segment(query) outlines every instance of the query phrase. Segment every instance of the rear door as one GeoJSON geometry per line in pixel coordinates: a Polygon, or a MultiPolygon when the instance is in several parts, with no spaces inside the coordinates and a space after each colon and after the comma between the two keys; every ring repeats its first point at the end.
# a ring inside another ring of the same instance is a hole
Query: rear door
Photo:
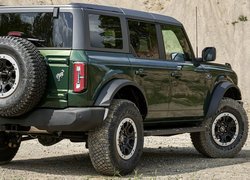
{"type": "Polygon", "coordinates": [[[200,117],[204,115],[203,107],[206,97],[207,90],[206,85],[205,71],[201,65],[195,67],[191,60],[194,56],[190,45],[184,31],[182,27],[167,25],[162,25],[162,34],[164,43],[166,58],[174,67],[174,70],[172,70],[170,75],[171,79],[171,88],[170,92],[171,98],[169,106],[169,112],[168,116],[172,118],[189,117],[200,117]]]}
{"type": "Polygon", "coordinates": [[[166,118],[168,115],[168,108],[170,100],[170,76],[171,70],[174,70],[174,65],[164,60],[160,53],[159,32],[157,35],[157,25],[151,22],[143,22],[138,20],[134,20],[130,19],[128,23],[130,38],[130,47],[133,55],[129,57],[134,73],[135,73],[134,80],[144,89],[148,103],[148,111],[147,121],[155,119],[166,118]]]}
{"type": "Polygon", "coordinates": [[[89,84],[88,92],[90,93],[90,97],[96,96],[105,85],[110,81],[116,79],[132,79],[131,70],[131,66],[127,55],[128,51],[128,47],[126,35],[127,30],[126,27],[126,22],[124,16],[120,13],[114,12],[110,12],[98,10],[85,10],[85,53],[88,59],[88,86],[89,84]]]}

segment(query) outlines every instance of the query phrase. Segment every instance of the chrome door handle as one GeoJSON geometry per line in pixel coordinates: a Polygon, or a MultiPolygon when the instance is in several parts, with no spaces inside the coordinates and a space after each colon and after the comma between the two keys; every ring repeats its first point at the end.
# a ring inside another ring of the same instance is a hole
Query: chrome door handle
{"type": "Polygon", "coordinates": [[[144,72],[144,69],[140,68],[134,72],[136,73],[135,74],[140,76],[143,77],[148,75],[144,72]]]}
{"type": "Polygon", "coordinates": [[[179,65],[175,68],[179,71],[182,70],[183,66],[179,65]]]}
{"type": "Polygon", "coordinates": [[[182,75],[183,74],[177,71],[175,71],[171,73],[171,76],[176,78],[180,78],[182,75]]]}

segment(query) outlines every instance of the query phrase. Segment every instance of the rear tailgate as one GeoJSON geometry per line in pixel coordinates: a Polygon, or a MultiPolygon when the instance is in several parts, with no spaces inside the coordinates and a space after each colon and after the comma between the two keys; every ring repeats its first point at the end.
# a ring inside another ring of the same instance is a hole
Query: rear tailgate
{"type": "Polygon", "coordinates": [[[69,60],[71,52],[71,50],[40,50],[41,54],[44,56],[48,66],[48,71],[47,84],[46,93],[43,98],[41,102],[40,106],[46,108],[66,108],[68,105],[68,100],[69,78],[69,60]]]}

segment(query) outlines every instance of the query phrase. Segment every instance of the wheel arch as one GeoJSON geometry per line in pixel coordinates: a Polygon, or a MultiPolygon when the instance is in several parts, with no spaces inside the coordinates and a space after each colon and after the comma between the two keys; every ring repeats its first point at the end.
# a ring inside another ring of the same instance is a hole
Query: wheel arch
{"type": "Polygon", "coordinates": [[[142,88],[138,86],[135,82],[129,80],[123,79],[116,79],[107,83],[101,91],[95,101],[94,106],[99,106],[108,107],[110,106],[113,99],[126,99],[133,102],[138,108],[144,120],[146,118],[148,110],[147,107],[147,102],[145,94],[142,88]]]}
{"type": "Polygon", "coordinates": [[[221,99],[225,97],[230,98],[237,100],[241,100],[242,99],[241,92],[238,86],[230,82],[226,81],[227,82],[222,82],[217,85],[214,89],[211,96],[208,107],[206,113],[206,117],[208,118],[212,116],[217,110],[219,106],[221,99]]]}

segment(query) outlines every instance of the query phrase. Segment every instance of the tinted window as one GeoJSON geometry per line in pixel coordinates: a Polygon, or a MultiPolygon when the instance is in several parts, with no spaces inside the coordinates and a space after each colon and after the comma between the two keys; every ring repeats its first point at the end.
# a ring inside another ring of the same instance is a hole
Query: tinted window
{"type": "Polygon", "coordinates": [[[121,25],[120,18],[112,16],[100,15],[89,14],[89,23],[90,37],[90,41],[91,47],[100,48],[104,48],[121,49],[123,48],[122,31],[121,25]]]}
{"type": "Polygon", "coordinates": [[[43,47],[71,47],[72,45],[73,18],[71,13],[60,13],[59,18],[53,18],[53,13],[32,13],[12,13],[0,14],[0,36],[4,36],[11,35],[19,36],[30,39],[36,46],[43,47]]]}
{"type": "Polygon", "coordinates": [[[164,42],[166,57],[166,59],[172,60],[179,61],[191,60],[192,55],[191,50],[185,35],[183,31],[180,27],[176,27],[164,25],[163,27],[162,25],[162,33],[164,42]]]}
{"type": "Polygon", "coordinates": [[[153,59],[157,59],[159,58],[158,41],[157,42],[156,28],[154,24],[147,23],[135,21],[130,21],[132,20],[128,21],[128,22],[130,34],[130,43],[137,56],[137,57],[142,58],[153,59]]]}

